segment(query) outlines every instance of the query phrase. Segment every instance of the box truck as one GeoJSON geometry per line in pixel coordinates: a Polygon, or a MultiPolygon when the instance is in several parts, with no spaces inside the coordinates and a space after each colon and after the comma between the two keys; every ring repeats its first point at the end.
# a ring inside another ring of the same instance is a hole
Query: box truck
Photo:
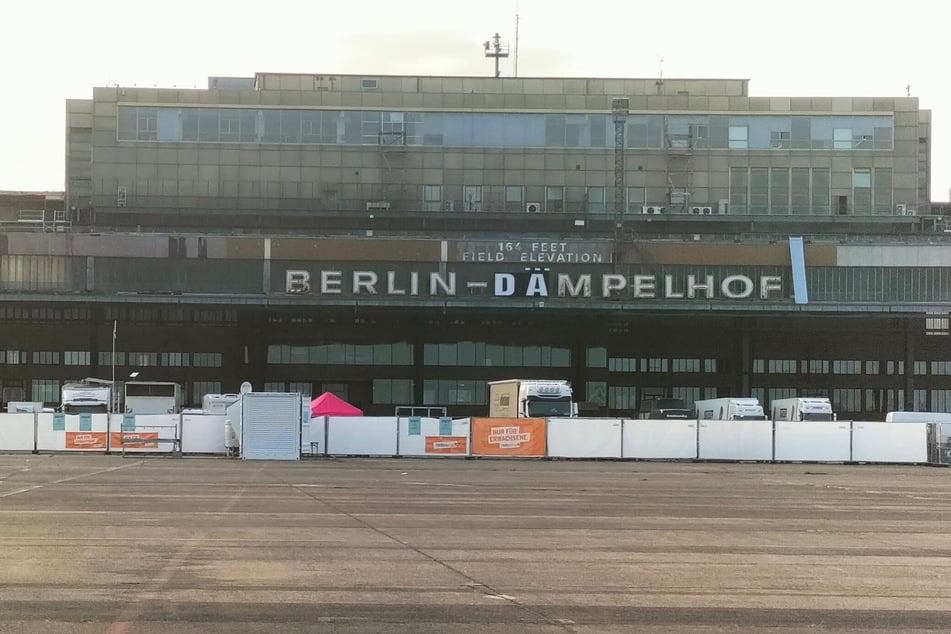
{"type": "Polygon", "coordinates": [[[772,401],[771,406],[772,420],[777,421],[832,421],[836,420],[830,400],[825,397],[797,397],[793,398],[779,399],[772,401]]]}
{"type": "Polygon", "coordinates": [[[576,417],[578,412],[570,383],[565,380],[541,380],[510,379],[488,382],[489,396],[489,417],[495,418],[550,417],[576,417]]]}
{"type": "Polygon", "coordinates": [[[695,417],[699,420],[767,420],[764,411],[758,400],[753,397],[728,397],[723,398],[695,401],[695,417]]]}

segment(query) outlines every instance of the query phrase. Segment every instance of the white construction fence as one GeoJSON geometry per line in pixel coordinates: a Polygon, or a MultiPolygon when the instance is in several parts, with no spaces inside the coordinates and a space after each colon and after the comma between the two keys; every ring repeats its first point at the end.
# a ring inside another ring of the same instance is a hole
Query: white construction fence
{"type": "MultiPolygon", "coordinates": [[[[529,419],[394,417],[355,417],[349,416],[306,419],[300,429],[301,456],[393,456],[522,457],[580,459],[679,460],[710,460],[721,461],[951,464],[951,424],[843,421],[827,422],[656,420],[574,418],[529,419]]],[[[224,415],[180,414],[148,415],[114,414],[0,413],[0,452],[82,452],[169,453],[226,455],[224,415]]]]}

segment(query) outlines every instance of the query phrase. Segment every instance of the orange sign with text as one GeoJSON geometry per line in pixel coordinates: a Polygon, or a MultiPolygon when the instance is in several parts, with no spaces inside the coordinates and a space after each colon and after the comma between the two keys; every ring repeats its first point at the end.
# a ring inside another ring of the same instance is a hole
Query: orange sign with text
{"type": "Polygon", "coordinates": [[[472,418],[472,455],[493,456],[524,456],[543,457],[546,451],[545,420],[533,418],[472,418]]]}
{"type": "Polygon", "coordinates": [[[158,448],[158,432],[127,432],[112,432],[110,440],[113,449],[120,449],[124,446],[126,449],[137,448],[158,448]]]}
{"type": "Polygon", "coordinates": [[[65,445],[66,449],[86,449],[90,450],[95,449],[107,450],[107,436],[106,432],[71,432],[67,431],[65,437],[65,445]]]}
{"type": "Polygon", "coordinates": [[[450,454],[465,455],[467,451],[467,445],[466,438],[462,437],[442,436],[428,436],[425,440],[425,452],[428,454],[450,454]]]}

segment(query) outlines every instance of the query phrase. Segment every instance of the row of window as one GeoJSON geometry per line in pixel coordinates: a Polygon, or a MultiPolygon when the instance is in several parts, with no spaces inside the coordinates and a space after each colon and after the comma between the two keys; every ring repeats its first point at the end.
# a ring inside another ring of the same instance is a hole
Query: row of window
{"type": "MultiPolygon", "coordinates": [[[[103,367],[117,366],[134,368],[155,367],[222,367],[222,353],[212,352],[115,352],[106,351],[98,353],[98,366],[103,367]]],[[[13,350],[0,350],[0,364],[15,365],[24,365],[29,362],[35,365],[91,366],[92,353],[85,351],[34,351],[29,354],[25,351],[13,350]]]]}
{"type": "MultiPolygon", "coordinates": [[[[567,368],[571,366],[570,349],[548,346],[511,346],[473,342],[424,344],[424,362],[426,366],[567,368]]],[[[276,364],[381,365],[413,365],[413,344],[404,342],[389,344],[331,344],[311,346],[273,345],[268,347],[268,363],[276,364]]],[[[754,359],[752,365],[753,374],[905,375],[905,361],[843,359],[754,359]]],[[[607,348],[588,348],[587,353],[587,368],[603,368],[618,373],[716,373],[725,365],[722,360],[693,358],[667,358],[607,357],[607,348]]],[[[136,368],[153,367],[222,367],[222,352],[129,352],[117,351],[114,358],[116,366],[136,368]]],[[[0,365],[47,365],[90,366],[91,353],[87,351],[38,351],[0,350],[0,365]]],[[[951,376],[951,361],[915,361],[912,368],[915,376],[951,376]]],[[[98,366],[105,367],[113,366],[113,352],[98,352],[98,366]]]]}
{"type": "MultiPolygon", "coordinates": [[[[485,112],[418,112],[342,110],[135,106],[118,107],[117,138],[123,141],[368,145],[549,148],[613,148],[615,143],[615,121],[611,114],[561,114],[485,112]]],[[[684,149],[777,150],[799,149],[808,150],[888,150],[893,148],[893,118],[889,115],[699,115],[629,114],[625,121],[625,147],[635,149],[680,148],[684,149]]]]}
{"type": "MultiPolygon", "coordinates": [[[[103,315],[107,324],[154,323],[235,322],[237,318],[237,310],[231,309],[185,307],[105,307],[103,315]]],[[[0,281],[10,283],[22,282],[37,279],[44,279],[53,285],[69,279],[65,271],[69,260],[59,258],[38,258],[19,256],[0,256],[0,281]]],[[[92,318],[91,309],[83,307],[58,307],[5,305],[0,307],[0,321],[28,321],[35,322],[88,321],[92,318]]]]}

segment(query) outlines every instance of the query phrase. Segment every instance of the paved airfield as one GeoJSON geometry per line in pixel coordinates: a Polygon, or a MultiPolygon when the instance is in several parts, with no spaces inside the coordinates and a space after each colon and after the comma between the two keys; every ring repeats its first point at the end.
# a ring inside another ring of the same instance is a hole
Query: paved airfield
{"type": "Polygon", "coordinates": [[[414,459],[310,459],[291,463],[202,458],[128,457],[97,455],[0,455],[0,632],[84,633],[391,632],[437,633],[784,632],[948,632],[951,628],[951,473],[946,468],[826,465],[414,459]]]}

